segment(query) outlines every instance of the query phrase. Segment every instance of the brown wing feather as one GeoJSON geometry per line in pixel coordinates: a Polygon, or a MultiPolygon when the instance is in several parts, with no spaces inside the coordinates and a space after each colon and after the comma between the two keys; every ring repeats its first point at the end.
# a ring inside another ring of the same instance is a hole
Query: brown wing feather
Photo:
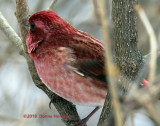
{"type": "Polygon", "coordinates": [[[85,32],[78,30],[77,34],[73,35],[73,40],[72,38],[73,43],[72,43],[68,46],[72,49],[76,56],[77,57],[76,62],[76,67],[78,72],[83,73],[82,75],[93,77],[98,79],[102,81],[106,81],[104,67],[104,62],[103,49],[103,44],[98,40],[92,36],[85,32]]]}
{"type": "Polygon", "coordinates": [[[96,60],[87,60],[78,64],[78,68],[77,70],[82,73],[86,76],[94,77],[95,78],[102,81],[107,82],[107,79],[105,75],[104,67],[104,63],[100,61],[96,60]]]}
{"type": "Polygon", "coordinates": [[[104,67],[103,44],[98,40],[87,33],[86,33],[82,31],[77,30],[77,33],[75,34],[68,40],[71,42],[63,46],[65,47],[69,47],[71,49],[75,56],[76,57],[75,62],[74,64],[69,64],[72,70],[78,74],[82,76],[88,76],[93,77],[102,81],[106,81],[104,67]]]}

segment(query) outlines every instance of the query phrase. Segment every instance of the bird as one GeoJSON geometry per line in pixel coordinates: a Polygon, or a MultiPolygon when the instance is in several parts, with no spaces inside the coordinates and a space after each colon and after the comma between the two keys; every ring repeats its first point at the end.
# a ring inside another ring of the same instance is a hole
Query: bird
{"type": "MultiPolygon", "coordinates": [[[[87,117],[80,121],[77,125],[81,125],[86,123],[89,119],[99,108],[103,106],[107,94],[108,86],[107,77],[105,72],[104,65],[104,47],[103,43],[91,35],[83,31],[77,29],[70,24],[65,20],[61,18],[58,14],[53,11],[48,10],[44,10],[36,13],[32,15],[29,19],[30,30],[29,31],[26,38],[26,42],[28,50],[29,55],[33,60],[38,74],[43,83],[52,91],[59,96],[75,104],[85,106],[91,106],[95,108],[87,117]]],[[[144,85],[147,84],[143,81],[144,85]]]]}
{"type": "MultiPolygon", "coordinates": [[[[65,20],[61,18],[58,14],[53,11],[48,10],[44,10],[36,13],[31,16],[29,20],[30,29],[26,37],[26,43],[28,50],[28,52],[34,63],[38,74],[43,83],[53,92],[59,96],[75,104],[85,106],[91,106],[95,108],[87,117],[79,121],[76,125],[84,125],[90,118],[99,108],[103,106],[107,94],[108,86],[107,78],[104,66],[104,47],[103,43],[91,35],[83,31],[77,29],[70,24],[65,20]]],[[[145,87],[149,82],[143,78],[142,82],[142,86],[145,87]]],[[[50,103],[55,99],[53,98],[50,103]]]]}

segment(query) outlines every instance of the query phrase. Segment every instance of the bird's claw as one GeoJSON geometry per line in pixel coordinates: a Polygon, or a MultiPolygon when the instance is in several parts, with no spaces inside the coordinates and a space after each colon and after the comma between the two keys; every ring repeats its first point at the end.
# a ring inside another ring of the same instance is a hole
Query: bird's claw
{"type": "Polygon", "coordinates": [[[49,107],[51,110],[51,104],[55,102],[56,95],[54,94],[52,94],[51,97],[51,99],[49,103],[49,107]]]}
{"type": "Polygon", "coordinates": [[[88,118],[83,118],[85,119],[79,120],[76,124],[75,122],[74,126],[86,126],[86,124],[88,120],[88,118]]]}
{"type": "Polygon", "coordinates": [[[88,120],[88,118],[85,118],[81,120],[80,119],[74,120],[76,119],[71,120],[71,122],[74,122],[73,126],[86,126],[86,124],[88,120]]]}

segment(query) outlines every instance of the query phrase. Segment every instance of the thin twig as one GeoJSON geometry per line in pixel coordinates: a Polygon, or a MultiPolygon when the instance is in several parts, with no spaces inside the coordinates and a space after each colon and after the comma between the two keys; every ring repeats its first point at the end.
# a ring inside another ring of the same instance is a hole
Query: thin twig
{"type": "Polygon", "coordinates": [[[52,1],[47,9],[47,10],[51,10],[55,4],[56,4],[57,0],[52,0],[52,1]]]}
{"type": "Polygon", "coordinates": [[[144,11],[140,5],[137,5],[134,7],[137,13],[138,13],[140,18],[146,29],[150,39],[150,45],[151,49],[150,47],[151,53],[150,62],[150,66],[149,81],[152,82],[153,82],[155,78],[156,68],[157,51],[157,40],[153,29],[144,11]]]}
{"type": "MultiPolygon", "coordinates": [[[[124,104],[125,108],[126,109],[132,111],[132,109],[136,108],[137,109],[143,107],[148,113],[151,119],[158,125],[160,125],[160,119],[159,121],[160,113],[157,108],[156,104],[156,100],[157,100],[159,96],[158,96],[160,93],[160,89],[159,80],[157,80],[157,83],[153,84],[146,85],[148,86],[142,89],[137,89],[139,88],[134,85],[132,86],[130,91],[126,97],[124,104]]],[[[127,111],[126,111],[127,113],[129,112],[127,111]]]]}
{"type": "Polygon", "coordinates": [[[17,47],[22,51],[23,50],[22,43],[21,39],[20,38],[17,34],[9,24],[8,22],[2,14],[0,11],[0,28],[4,33],[16,46],[17,47]]]}
{"type": "Polygon", "coordinates": [[[108,23],[106,19],[106,15],[105,0],[101,0],[97,2],[99,7],[99,12],[102,26],[102,30],[104,42],[105,56],[105,64],[106,74],[109,82],[109,86],[112,100],[111,98],[111,100],[113,107],[115,117],[116,125],[117,126],[121,126],[123,125],[122,118],[122,114],[120,104],[117,93],[117,88],[116,86],[113,78],[119,73],[118,70],[118,69],[114,64],[112,60],[111,50],[109,49],[111,49],[108,29],[108,23]]]}
{"type": "MultiPolygon", "coordinates": [[[[151,49],[150,47],[151,52],[150,56],[149,75],[149,80],[152,84],[155,80],[156,72],[156,68],[157,52],[157,40],[153,29],[144,11],[140,5],[136,5],[135,8],[136,12],[138,13],[140,18],[146,29],[150,39],[150,45],[151,49]]],[[[155,103],[153,100],[153,97],[150,95],[148,97],[143,95],[143,98],[146,98],[139,101],[141,104],[149,114],[150,118],[158,125],[160,125],[160,122],[158,117],[160,116],[160,112],[158,111],[157,111],[155,103]]],[[[148,87],[148,92],[149,90],[148,94],[152,94],[150,93],[153,91],[155,92],[153,93],[157,93],[158,91],[153,90],[153,86],[152,88],[150,84],[148,87]]],[[[154,88],[158,89],[157,87],[154,88]]],[[[137,100],[139,99],[138,97],[137,100]]],[[[147,93],[146,91],[145,93],[147,93]]]]}

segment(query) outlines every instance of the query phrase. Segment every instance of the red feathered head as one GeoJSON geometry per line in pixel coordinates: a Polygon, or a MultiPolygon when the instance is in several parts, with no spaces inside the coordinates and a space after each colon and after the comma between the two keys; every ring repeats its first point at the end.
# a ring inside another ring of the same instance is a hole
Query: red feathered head
{"type": "MultiPolygon", "coordinates": [[[[55,12],[47,10],[48,11],[41,11],[36,13],[30,17],[29,22],[30,26],[30,30],[29,31],[26,39],[28,50],[28,51],[30,54],[35,51],[38,47],[40,43],[44,43],[44,42],[46,43],[42,45],[44,46],[48,44],[45,42],[47,42],[51,41],[47,39],[51,38],[53,39],[58,36],[63,35],[69,34],[69,32],[73,32],[73,30],[74,28],[67,22],[58,16],[55,12]]],[[[52,43],[54,42],[53,40],[52,43]]]]}

